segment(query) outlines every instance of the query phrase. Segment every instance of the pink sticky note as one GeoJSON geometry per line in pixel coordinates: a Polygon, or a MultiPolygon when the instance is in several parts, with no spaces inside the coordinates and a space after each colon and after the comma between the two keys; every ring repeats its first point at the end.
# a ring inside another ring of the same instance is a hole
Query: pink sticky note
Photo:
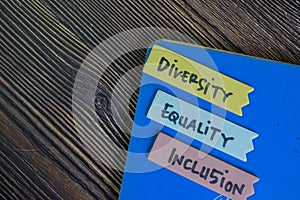
{"type": "Polygon", "coordinates": [[[234,200],[246,199],[247,197],[252,195],[254,192],[253,184],[259,180],[258,178],[229,164],[222,161],[186,144],[163,133],[159,133],[148,157],[149,160],[187,178],[201,185],[225,196],[234,200]]]}

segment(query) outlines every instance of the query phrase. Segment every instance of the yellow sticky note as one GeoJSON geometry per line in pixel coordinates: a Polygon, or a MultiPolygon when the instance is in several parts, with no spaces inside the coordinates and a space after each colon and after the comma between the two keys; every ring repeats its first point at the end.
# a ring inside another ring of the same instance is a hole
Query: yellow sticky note
{"type": "Polygon", "coordinates": [[[238,115],[242,116],[242,107],[249,104],[248,93],[252,92],[254,88],[221,73],[183,56],[158,45],[154,45],[144,66],[144,72],[176,87],[201,98],[220,107],[238,115]]]}

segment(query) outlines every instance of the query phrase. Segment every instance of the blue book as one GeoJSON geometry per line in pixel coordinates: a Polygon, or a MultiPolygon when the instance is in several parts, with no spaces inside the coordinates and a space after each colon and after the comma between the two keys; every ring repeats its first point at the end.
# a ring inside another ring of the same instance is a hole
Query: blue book
{"type": "Polygon", "coordinates": [[[300,116],[300,70],[299,66],[266,60],[203,47],[164,40],[153,42],[148,50],[145,62],[128,152],[119,200],[172,199],[206,199],[210,200],[219,199],[298,199],[300,195],[300,116]]]}

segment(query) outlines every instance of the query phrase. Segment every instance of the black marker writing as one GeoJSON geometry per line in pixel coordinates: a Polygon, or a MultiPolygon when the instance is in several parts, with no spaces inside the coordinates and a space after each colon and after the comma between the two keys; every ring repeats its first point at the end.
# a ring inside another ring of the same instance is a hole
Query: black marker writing
{"type": "Polygon", "coordinates": [[[182,81],[184,83],[193,84],[197,84],[197,91],[202,92],[203,92],[204,95],[209,94],[214,99],[219,98],[224,102],[226,101],[228,97],[232,96],[233,94],[232,92],[228,92],[222,87],[214,84],[215,79],[213,77],[209,79],[210,78],[199,77],[201,76],[190,72],[186,70],[179,70],[179,68],[175,66],[178,64],[178,60],[174,60],[172,64],[170,60],[169,60],[163,56],[160,60],[158,66],[157,70],[160,72],[168,70],[168,75],[174,78],[174,79],[178,79],[182,81]]]}
{"type": "Polygon", "coordinates": [[[215,140],[216,135],[221,135],[222,141],[222,147],[225,148],[229,142],[234,140],[234,137],[228,136],[220,129],[212,125],[210,121],[209,120],[205,122],[195,119],[190,119],[189,117],[181,115],[175,110],[173,105],[169,103],[165,103],[164,108],[161,112],[161,117],[167,119],[175,125],[178,125],[186,129],[186,130],[190,130],[198,134],[204,135],[209,137],[210,142],[211,141],[215,140]]]}
{"type": "Polygon", "coordinates": [[[201,160],[195,160],[176,153],[176,148],[173,148],[170,155],[168,159],[168,163],[173,166],[177,166],[175,165],[181,166],[184,170],[189,171],[193,174],[198,176],[200,178],[206,180],[209,184],[214,185],[216,185],[225,191],[234,195],[237,194],[242,195],[245,187],[245,184],[239,184],[235,183],[227,178],[226,174],[230,173],[227,169],[223,170],[224,169],[217,169],[218,166],[211,168],[207,167],[203,164],[201,164],[201,160]]]}

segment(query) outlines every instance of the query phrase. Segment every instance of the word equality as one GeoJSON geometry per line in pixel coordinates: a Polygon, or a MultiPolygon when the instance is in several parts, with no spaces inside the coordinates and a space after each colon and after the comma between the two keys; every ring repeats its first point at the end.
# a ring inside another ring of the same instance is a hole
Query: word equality
{"type": "Polygon", "coordinates": [[[229,92],[227,91],[221,86],[216,85],[213,83],[215,80],[212,76],[211,81],[207,78],[204,78],[199,75],[190,72],[186,70],[179,70],[179,69],[176,65],[178,62],[178,60],[174,59],[173,63],[165,57],[161,57],[160,61],[159,62],[157,70],[160,72],[168,70],[168,75],[174,78],[175,79],[180,79],[182,82],[190,84],[197,84],[197,91],[201,92],[205,95],[210,95],[213,99],[217,98],[218,95],[222,100],[224,103],[229,97],[233,95],[233,92],[229,92]]]}
{"type": "Polygon", "coordinates": [[[175,125],[178,125],[188,130],[192,130],[198,134],[203,134],[201,135],[209,136],[209,141],[213,141],[216,135],[219,134],[221,135],[223,142],[222,141],[222,146],[224,149],[229,141],[233,141],[235,139],[234,137],[230,137],[223,133],[221,129],[220,129],[209,124],[211,123],[208,119],[207,123],[199,121],[195,119],[191,119],[186,116],[180,115],[180,114],[171,108],[175,107],[173,105],[169,103],[165,103],[164,108],[161,112],[161,117],[165,119],[167,119],[175,125]]]}

